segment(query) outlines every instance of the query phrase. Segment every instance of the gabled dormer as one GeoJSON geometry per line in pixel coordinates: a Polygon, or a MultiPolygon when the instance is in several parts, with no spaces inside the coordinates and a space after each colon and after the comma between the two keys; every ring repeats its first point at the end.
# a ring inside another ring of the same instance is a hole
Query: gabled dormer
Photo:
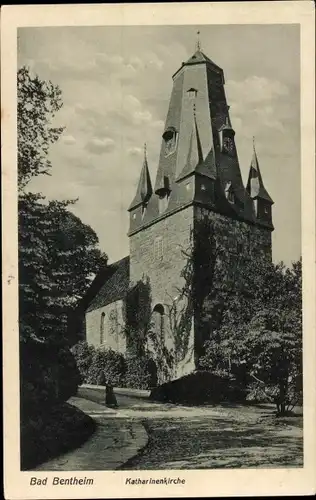
{"type": "Polygon", "coordinates": [[[219,132],[220,146],[221,152],[227,154],[231,156],[234,156],[236,152],[235,144],[234,140],[235,132],[232,127],[230,123],[229,117],[227,115],[225,123],[219,128],[219,132]]]}

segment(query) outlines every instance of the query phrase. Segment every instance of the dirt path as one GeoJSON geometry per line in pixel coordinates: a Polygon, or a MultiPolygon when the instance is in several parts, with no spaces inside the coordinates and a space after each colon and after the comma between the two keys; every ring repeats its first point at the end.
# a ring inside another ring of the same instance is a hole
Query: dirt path
{"type": "Polygon", "coordinates": [[[137,456],[121,467],[130,470],[149,469],[190,469],[223,468],[252,468],[303,467],[303,434],[300,425],[300,416],[296,421],[300,426],[285,424],[267,416],[265,412],[249,411],[238,408],[228,411],[224,409],[223,414],[176,418],[151,418],[143,421],[149,436],[148,446],[137,456]]]}

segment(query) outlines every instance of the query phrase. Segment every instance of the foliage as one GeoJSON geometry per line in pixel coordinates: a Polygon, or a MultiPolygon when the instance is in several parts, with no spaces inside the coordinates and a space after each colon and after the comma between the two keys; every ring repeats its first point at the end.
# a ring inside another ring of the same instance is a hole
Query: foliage
{"type": "MultiPolygon", "coordinates": [[[[276,265],[272,264],[268,241],[268,233],[244,223],[228,219],[216,214],[212,214],[202,209],[191,232],[191,238],[187,249],[183,248],[182,253],[187,259],[181,275],[184,279],[184,285],[179,291],[178,300],[186,298],[188,304],[192,304],[197,339],[196,346],[203,345],[197,352],[200,368],[210,370],[215,374],[237,380],[241,387],[252,386],[252,391],[264,391],[266,399],[276,402],[278,411],[283,413],[301,398],[302,373],[301,360],[302,356],[301,293],[301,262],[294,263],[291,269],[287,269],[283,263],[276,265]]],[[[185,327],[188,323],[185,307],[179,307],[179,315],[171,309],[173,321],[169,324],[175,341],[185,348],[186,331],[185,327]]]]}
{"type": "Polygon", "coordinates": [[[97,248],[98,240],[95,232],[67,209],[75,201],[46,201],[43,195],[25,192],[24,189],[32,177],[42,174],[49,174],[52,166],[49,160],[49,147],[58,140],[63,128],[53,127],[52,123],[56,114],[62,106],[61,92],[57,85],[40,80],[38,76],[32,76],[28,68],[24,67],[18,71],[18,107],[17,111],[18,133],[18,175],[19,189],[18,212],[20,319],[20,334],[23,339],[34,337],[51,339],[65,335],[67,324],[67,315],[76,300],[85,292],[93,274],[97,272],[100,266],[105,264],[106,258],[97,248]]]}
{"type": "Polygon", "coordinates": [[[56,142],[63,131],[63,127],[56,127],[52,126],[53,119],[62,106],[61,91],[58,86],[54,85],[49,81],[43,81],[37,76],[32,76],[28,68],[23,67],[18,70],[17,77],[17,121],[18,143],[18,184],[20,189],[24,188],[31,178],[40,174],[50,174],[51,164],[48,158],[48,153],[50,145],[56,142]]]}
{"type": "Polygon", "coordinates": [[[268,261],[251,258],[244,267],[242,287],[236,286],[233,293],[227,299],[221,313],[221,320],[212,331],[209,339],[205,344],[205,353],[200,362],[202,367],[210,369],[215,373],[229,375],[236,378],[243,384],[248,384],[251,389],[249,397],[253,399],[255,394],[276,404],[278,413],[283,413],[291,409],[300,400],[302,388],[302,350],[301,285],[301,261],[294,263],[290,270],[282,264],[275,265],[268,261]]]}
{"type": "Polygon", "coordinates": [[[66,401],[72,396],[77,394],[77,390],[82,381],[82,379],[73,354],[68,347],[64,347],[58,350],[58,365],[57,363],[58,371],[57,376],[59,381],[58,388],[58,399],[61,401],[66,401]]]}
{"type": "Polygon", "coordinates": [[[128,351],[137,353],[140,355],[144,355],[148,338],[152,323],[152,309],[151,288],[149,280],[148,278],[146,282],[138,281],[134,287],[127,291],[126,298],[124,305],[125,309],[123,314],[125,323],[125,334],[128,351]]]}
{"type": "Polygon", "coordinates": [[[26,421],[30,416],[37,413],[39,409],[48,408],[59,402],[66,401],[70,397],[76,394],[78,386],[81,381],[80,375],[74,358],[67,346],[62,345],[50,344],[46,342],[40,342],[37,340],[29,339],[20,343],[20,366],[21,398],[21,413],[22,421],[26,421]]]}
{"type": "Polygon", "coordinates": [[[46,201],[42,195],[24,191],[27,185],[33,177],[43,174],[49,175],[52,167],[49,157],[49,149],[58,139],[64,128],[53,126],[54,118],[62,105],[60,89],[51,83],[40,80],[38,76],[32,76],[27,68],[23,67],[18,71],[17,80],[18,186],[19,190],[18,207],[19,281],[20,372],[22,448],[27,441],[23,438],[23,428],[34,417],[37,426],[39,422],[37,416],[40,411],[49,411],[76,393],[81,377],[72,354],[69,350],[66,334],[68,313],[74,306],[75,301],[84,294],[93,274],[105,263],[106,259],[97,248],[98,241],[95,232],[71,213],[67,208],[75,201],[46,201]]]}
{"type": "Polygon", "coordinates": [[[227,401],[231,403],[242,403],[245,401],[246,391],[237,386],[235,382],[226,377],[220,376],[210,372],[197,370],[189,374],[163,384],[153,389],[150,395],[150,399],[163,402],[169,402],[179,404],[199,405],[208,404],[217,404],[227,401]]]}
{"type": "Polygon", "coordinates": [[[131,354],[127,356],[126,362],[127,366],[126,375],[126,387],[132,388],[143,389],[150,389],[156,386],[157,382],[157,369],[155,363],[152,358],[145,355],[141,356],[135,354],[131,354]]]}
{"type": "Polygon", "coordinates": [[[126,367],[125,360],[123,355],[111,349],[105,350],[100,348],[94,350],[92,356],[91,363],[88,370],[87,376],[85,381],[90,384],[103,385],[108,384],[114,386],[120,386],[124,385],[126,367]]]}
{"type": "Polygon", "coordinates": [[[26,193],[19,196],[19,282],[20,304],[20,334],[23,339],[33,336],[49,339],[65,336],[66,332],[68,311],[72,309],[77,299],[81,297],[89,285],[91,278],[105,262],[105,257],[96,246],[98,241],[95,232],[67,210],[68,201],[61,202],[53,201],[46,203],[41,195],[26,193]]]}
{"type": "Polygon", "coordinates": [[[93,356],[95,352],[95,348],[93,345],[89,345],[86,341],[81,341],[71,347],[71,352],[72,352],[76,361],[77,366],[80,373],[82,382],[86,381],[88,376],[89,369],[92,363],[93,356]]]}

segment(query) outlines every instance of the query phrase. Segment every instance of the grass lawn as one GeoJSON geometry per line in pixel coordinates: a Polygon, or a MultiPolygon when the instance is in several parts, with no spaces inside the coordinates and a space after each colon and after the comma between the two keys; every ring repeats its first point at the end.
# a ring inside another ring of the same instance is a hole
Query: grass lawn
{"type": "Polygon", "coordinates": [[[34,412],[25,422],[21,424],[21,470],[29,470],[48,460],[79,446],[94,432],[95,428],[94,420],[77,408],[67,403],[63,403],[41,411],[34,412]]]}
{"type": "Polygon", "coordinates": [[[303,467],[303,445],[302,416],[297,414],[293,417],[275,418],[274,409],[268,407],[248,406],[237,407],[214,407],[212,414],[205,411],[205,415],[189,416],[173,418],[167,414],[163,417],[145,418],[143,422],[149,436],[149,441],[147,446],[140,454],[124,465],[122,469],[196,469],[219,468],[245,468],[260,467],[264,468],[283,467],[303,467]]]}

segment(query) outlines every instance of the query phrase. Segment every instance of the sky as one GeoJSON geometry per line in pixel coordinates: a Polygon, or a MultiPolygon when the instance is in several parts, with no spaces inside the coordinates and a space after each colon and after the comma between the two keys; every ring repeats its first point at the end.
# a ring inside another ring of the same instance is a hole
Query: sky
{"type": "Polygon", "coordinates": [[[143,160],[143,146],[146,141],[148,161],[153,183],[155,179],[163,130],[172,87],[172,76],[185,60],[194,53],[198,29],[203,52],[224,70],[226,95],[233,127],[243,180],[246,185],[252,153],[252,137],[255,136],[256,149],[265,186],[275,203],[273,207],[273,221],[275,229],[272,236],[273,258],[275,262],[283,261],[288,265],[301,256],[300,157],[300,58],[299,25],[205,25],[201,26],[119,26],[20,28],[18,32],[18,66],[26,65],[42,79],[50,80],[62,90],[63,106],[53,124],[65,126],[63,134],[57,143],[51,147],[49,155],[53,166],[51,176],[37,176],[28,186],[29,190],[42,193],[49,199],[79,199],[71,209],[85,223],[90,225],[98,235],[101,249],[108,254],[110,263],[129,254],[127,209],[134,196],[143,160]]]}

